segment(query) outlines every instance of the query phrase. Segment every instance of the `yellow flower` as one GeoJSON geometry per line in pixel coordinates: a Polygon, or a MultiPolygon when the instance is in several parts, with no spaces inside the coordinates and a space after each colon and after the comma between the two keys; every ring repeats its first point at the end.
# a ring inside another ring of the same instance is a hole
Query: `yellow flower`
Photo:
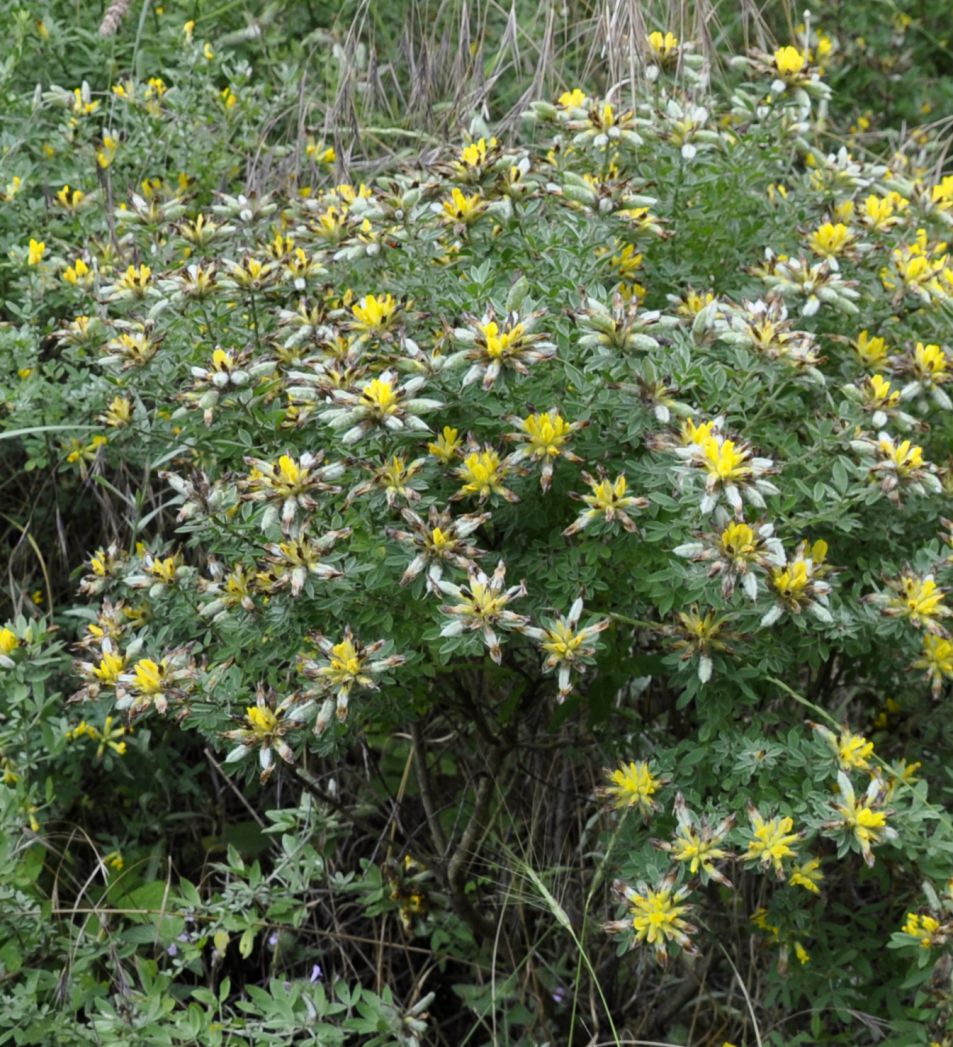
{"type": "Polygon", "coordinates": [[[644,508],[648,503],[646,499],[627,494],[628,487],[625,475],[619,475],[614,481],[606,477],[596,479],[584,471],[582,477],[590,487],[591,493],[582,495],[581,499],[587,507],[563,533],[566,537],[583,530],[601,517],[608,525],[618,521],[626,531],[632,532],[636,530],[636,525],[629,514],[633,510],[644,508]]]}
{"type": "Polygon", "coordinates": [[[537,458],[558,456],[571,431],[571,427],[557,412],[551,411],[541,414],[535,413],[522,420],[521,425],[528,437],[532,455],[537,458]]]}
{"type": "Polygon", "coordinates": [[[238,98],[237,96],[230,86],[227,86],[220,91],[220,96],[222,103],[226,109],[231,109],[237,104],[238,98]]]}
{"type": "Polygon", "coordinates": [[[435,550],[442,550],[453,544],[455,540],[452,535],[444,531],[439,526],[433,528],[430,533],[428,540],[429,546],[435,550]]]}
{"type": "Polygon", "coordinates": [[[213,350],[212,357],[212,369],[217,372],[230,372],[234,366],[234,361],[232,355],[219,347],[213,350]]]}
{"type": "Polygon", "coordinates": [[[105,719],[102,733],[98,734],[93,727],[90,732],[90,736],[99,742],[96,754],[97,760],[103,759],[107,747],[120,756],[125,756],[127,749],[127,742],[122,740],[124,735],[131,733],[131,729],[121,724],[113,728],[114,718],[109,714],[105,719]]]}
{"type": "Polygon", "coordinates": [[[898,765],[897,780],[905,784],[913,784],[916,780],[916,772],[921,768],[922,764],[919,760],[909,764],[905,759],[901,759],[898,765]]]}
{"type": "Polygon", "coordinates": [[[918,342],[915,349],[914,358],[914,369],[917,377],[931,384],[941,384],[949,378],[949,361],[943,349],[938,344],[926,344],[918,342]]]}
{"type": "Polygon", "coordinates": [[[108,168],[112,163],[118,150],[119,142],[106,132],[103,137],[102,146],[96,150],[96,157],[98,165],[103,169],[108,168]]]}
{"type": "Polygon", "coordinates": [[[178,555],[168,557],[155,559],[148,563],[147,572],[152,576],[161,582],[167,585],[171,585],[175,583],[180,562],[178,555]]]}
{"type": "MultiPolygon", "coordinates": [[[[558,100],[558,105],[563,108],[581,108],[585,106],[587,100],[587,96],[583,90],[579,88],[574,88],[573,90],[563,93],[558,100]]],[[[953,191],[950,196],[953,197],[953,191]]]]}
{"type": "Polygon", "coordinates": [[[756,542],[754,530],[745,523],[731,522],[720,535],[720,542],[723,550],[728,557],[733,560],[746,560],[756,553],[756,542]]]}
{"type": "Polygon", "coordinates": [[[768,922],[768,914],[767,909],[763,907],[758,907],[750,918],[752,923],[758,928],[771,936],[777,942],[780,937],[780,928],[768,922]]]}
{"type": "Polygon", "coordinates": [[[869,757],[873,755],[873,743],[862,736],[843,731],[837,745],[837,751],[838,761],[842,769],[847,770],[853,768],[865,770],[870,766],[869,757]]]}
{"type": "Polygon", "coordinates": [[[155,695],[162,691],[164,680],[164,668],[151,659],[140,659],[133,668],[136,690],[143,695],[155,695]]]}
{"type": "Polygon", "coordinates": [[[99,101],[90,100],[88,84],[84,84],[83,88],[73,88],[73,101],[71,106],[73,113],[79,116],[90,115],[98,109],[100,104],[99,101]]]}
{"type": "Polygon", "coordinates": [[[478,325],[484,336],[487,356],[495,359],[505,356],[512,345],[519,342],[523,334],[523,325],[518,323],[509,330],[501,332],[498,325],[494,320],[484,324],[478,325]]]}
{"type": "Polygon", "coordinates": [[[65,736],[67,740],[72,741],[88,737],[94,741],[99,739],[100,735],[98,730],[95,726],[88,724],[85,720],[81,720],[75,727],[68,731],[65,736]]]}
{"type": "Polygon", "coordinates": [[[690,318],[697,316],[704,308],[712,303],[715,299],[714,293],[710,291],[701,293],[690,288],[678,301],[676,311],[679,315],[690,318]]]}
{"type": "Polygon", "coordinates": [[[76,210],[82,203],[85,198],[85,193],[78,189],[73,189],[66,183],[56,194],[56,199],[60,205],[69,210],[76,210]]]}
{"type": "Polygon", "coordinates": [[[877,336],[871,336],[867,330],[862,330],[852,344],[855,350],[863,363],[869,367],[878,366],[887,356],[889,351],[884,338],[877,336]]]}
{"type": "Polygon", "coordinates": [[[583,501],[593,510],[603,515],[617,509],[621,504],[630,500],[626,498],[627,481],[624,475],[620,475],[613,481],[607,478],[591,482],[592,494],[583,496],[583,501]]]}
{"type": "Polygon", "coordinates": [[[779,183],[771,183],[767,189],[767,194],[770,201],[774,204],[776,197],[787,199],[789,192],[788,188],[784,185],[779,183]]]}
{"type": "Polygon", "coordinates": [[[489,584],[473,580],[469,583],[470,595],[463,600],[466,616],[472,619],[482,622],[489,622],[498,618],[504,607],[506,602],[505,594],[496,590],[489,584]]]}
{"type": "Polygon", "coordinates": [[[879,374],[874,374],[868,378],[867,384],[870,391],[870,396],[872,400],[886,407],[895,407],[899,402],[901,394],[899,390],[892,390],[890,382],[879,374]]]}
{"type": "Polygon", "coordinates": [[[649,814],[658,806],[653,797],[664,784],[663,780],[654,776],[647,761],[630,762],[613,771],[606,771],[608,778],[612,784],[603,787],[599,792],[612,800],[614,807],[618,809],[636,807],[645,815],[649,814]]]}
{"type": "Polygon", "coordinates": [[[0,201],[8,202],[16,197],[23,188],[23,181],[20,176],[14,175],[11,180],[0,194],[0,201]]]}
{"type": "Polygon", "coordinates": [[[98,577],[104,578],[108,575],[109,565],[109,554],[104,550],[100,549],[90,557],[90,567],[94,575],[98,577]]]}
{"type": "Polygon", "coordinates": [[[721,630],[725,619],[718,619],[715,611],[711,610],[702,615],[696,606],[687,612],[679,612],[678,617],[685,633],[690,637],[691,645],[698,650],[705,650],[712,645],[721,630]]]}
{"type": "Polygon", "coordinates": [[[27,261],[30,266],[38,265],[42,259],[46,249],[45,242],[36,240],[31,238],[29,242],[28,251],[28,256],[27,261]]]}
{"type": "Polygon", "coordinates": [[[94,461],[100,449],[108,443],[108,438],[98,433],[89,443],[84,445],[81,440],[73,438],[68,445],[70,449],[66,457],[66,461],[71,464],[80,464],[81,471],[85,469],[85,464],[94,461]]]}
{"type": "Polygon", "coordinates": [[[351,639],[347,638],[334,645],[331,649],[328,668],[325,674],[334,684],[339,686],[343,683],[357,680],[361,673],[362,661],[351,639]]]}
{"type": "Polygon", "coordinates": [[[908,202],[899,193],[890,193],[883,197],[872,194],[865,199],[862,216],[863,221],[872,228],[879,230],[888,229],[901,220],[896,215],[897,209],[908,206],[908,202]]]}
{"type": "Polygon", "coordinates": [[[855,205],[853,200],[845,200],[835,206],[833,212],[836,219],[840,222],[846,222],[851,220],[855,212],[855,205]]]}
{"type": "Polygon", "coordinates": [[[875,811],[866,806],[858,805],[845,813],[845,820],[852,828],[857,839],[863,844],[877,842],[882,831],[886,826],[886,811],[875,811]]]}
{"type": "Polygon", "coordinates": [[[885,461],[893,465],[898,475],[903,476],[908,474],[912,471],[923,468],[926,463],[923,458],[922,449],[919,445],[913,445],[910,440],[904,440],[897,444],[886,434],[881,434],[878,441],[878,448],[885,461]]]}
{"type": "Polygon", "coordinates": [[[19,647],[20,641],[14,632],[8,627],[3,627],[0,631],[0,655],[8,656],[19,647]]]}
{"type": "Polygon", "coordinates": [[[637,895],[632,900],[632,923],[637,939],[653,945],[668,938],[675,939],[681,938],[686,925],[682,915],[689,906],[676,904],[672,889],[667,888],[656,891],[648,891],[646,895],[637,895]]]}
{"type": "Polygon", "coordinates": [[[749,453],[743,448],[737,450],[734,441],[727,439],[720,441],[715,436],[709,436],[702,444],[705,467],[711,476],[723,482],[737,481],[750,475],[751,467],[745,464],[749,453]]]}
{"type": "Polygon", "coordinates": [[[484,450],[472,452],[466,456],[461,467],[457,469],[457,474],[464,482],[461,492],[467,494],[476,494],[483,500],[492,493],[503,494],[506,490],[502,482],[506,472],[506,467],[501,461],[497,452],[492,447],[484,450]]]}
{"type": "Polygon", "coordinates": [[[63,280],[72,285],[80,284],[84,285],[88,284],[91,274],[91,270],[85,261],[81,258],[77,258],[75,262],[66,269],[63,274],[63,280]]]}
{"type": "Polygon", "coordinates": [[[928,949],[937,944],[936,940],[941,929],[941,924],[936,918],[928,914],[908,913],[902,928],[903,933],[915,939],[921,948],[928,949]]]}
{"type": "Polygon", "coordinates": [[[953,207],[953,175],[947,175],[942,179],[940,183],[932,187],[931,192],[931,202],[943,210],[953,207]]]}
{"type": "Polygon", "coordinates": [[[316,162],[324,164],[328,166],[333,165],[336,160],[336,153],[334,147],[323,144],[319,145],[313,141],[309,140],[305,150],[307,156],[316,162]]]}
{"type": "Polygon", "coordinates": [[[773,57],[776,68],[780,75],[785,78],[796,78],[802,71],[807,63],[804,55],[796,48],[789,45],[776,50],[773,57]]]}
{"type": "Polygon", "coordinates": [[[688,862],[690,874],[695,875],[701,870],[711,875],[716,872],[713,862],[729,857],[729,852],[718,846],[718,839],[706,839],[690,825],[682,825],[679,829],[674,841],[672,852],[674,858],[679,861],[688,862]]]}
{"type": "Polygon", "coordinates": [[[847,831],[858,845],[865,862],[869,867],[874,865],[872,846],[883,841],[896,838],[897,832],[887,825],[887,811],[874,809],[882,800],[888,788],[880,776],[872,777],[864,795],[858,799],[848,775],[843,771],[839,771],[837,777],[841,803],[834,802],[833,807],[839,816],[838,820],[825,823],[825,828],[841,832],[847,831]]]}
{"type": "Polygon", "coordinates": [[[585,631],[576,632],[564,622],[556,622],[546,633],[547,638],[541,643],[541,647],[559,660],[571,660],[587,638],[585,631]]]}
{"type": "MultiPolygon", "coordinates": [[[[488,149],[488,144],[484,137],[480,137],[477,141],[467,144],[463,149],[460,155],[460,161],[465,167],[472,168],[478,167],[486,162],[488,149]]],[[[489,142],[489,148],[493,148],[497,145],[495,137],[489,142]]]]}
{"type": "Polygon", "coordinates": [[[824,879],[821,870],[821,860],[817,858],[812,858],[807,861],[792,868],[789,878],[789,883],[793,886],[799,886],[815,894],[821,893],[819,883],[824,879]]]}
{"type": "Polygon", "coordinates": [[[796,957],[801,965],[806,965],[810,960],[810,955],[800,941],[794,941],[794,949],[796,957]]]}
{"type": "Polygon", "coordinates": [[[462,442],[459,435],[459,430],[450,426],[444,426],[441,433],[434,442],[428,443],[427,448],[429,453],[444,465],[449,464],[455,457],[462,442]]]}
{"type": "Polygon", "coordinates": [[[789,817],[778,817],[765,821],[756,808],[749,808],[749,819],[751,823],[753,836],[743,857],[747,860],[759,862],[763,868],[771,866],[780,878],[784,877],[783,859],[796,857],[796,851],[790,846],[798,841],[799,835],[792,832],[793,820],[789,817]]]}
{"type": "Polygon", "coordinates": [[[637,250],[633,244],[623,244],[617,253],[610,256],[610,262],[612,266],[623,280],[630,279],[642,266],[644,258],[643,254],[637,250]]]}
{"type": "Polygon", "coordinates": [[[393,296],[389,293],[378,297],[372,294],[364,296],[359,302],[354,304],[351,309],[354,319],[352,326],[357,329],[370,333],[378,333],[384,331],[391,326],[395,318],[397,303],[393,296]]]}
{"type": "Polygon", "coordinates": [[[663,62],[670,58],[677,51],[679,44],[679,39],[671,32],[663,33],[657,30],[650,33],[647,38],[649,46],[656,58],[663,62]]]}
{"type": "Polygon", "coordinates": [[[391,382],[382,378],[376,378],[363,387],[361,395],[362,403],[371,410],[376,417],[384,418],[393,414],[397,408],[398,397],[391,382]]]}
{"type": "Polygon", "coordinates": [[[852,243],[854,236],[845,224],[841,223],[833,224],[827,221],[812,233],[809,239],[809,247],[817,254],[826,258],[832,258],[844,252],[852,243]]]}
{"type": "Polygon", "coordinates": [[[468,197],[459,188],[454,187],[451,193],[451,198],[443,202],[442,206],[443,218],[448,221],[468,225],[475,221],[483,212],[487,205],[478,191],[468,197]]]}
{"type": "Polygon", "coordinates": [[[107,652],[103,653],[98,666],[93,667],[93,675],[102,683],[107,686],[115,686],[125,666],[125,660],[122,654],[107,652]]]}
{"type": "Polygon", "coordinates": [[[320,237],[329,241],[338,241],[344,234],[349,210],[346,206],[339,208],[335,206],[331,206],[318,216],[314,228],[315,233],[320,237]]]}
{"type": "Polygon", "coordinates": [[[152,271],[149,266],[143,264],[137,267],[133,265],[128,266],[125,272],[119,280],[117,286],[121,289],[128,292],[137,297],[142,297],[150,283],[152,271]]]}
{"type": "Polygon", "coordinates": [[[686,612],[677,612],[678,624],[668,629],[675,634],[673,645],[676,650],[681,650],[681,660],[697,659],[697,672],[700,683],[707,683],[713,672],[712,653],[726,649],[723,633],[726,619],[718,617],[716,611],[710,609],[702,614],[697,605],[692,605],[686,612]]]}
{"type": "Polygon", "coordinates": [[[264,706],[255,705],[246,707],[246,716],[252,730],[256,736],[263,738],[273,733],[277,725],[277,717],[272,710],[264,706]]]}
{"type": "Polygon", "coordinates": [[[715,422],[711,421],[695,424],[693,418],[688,418],[682,424],[680,431],[680,439],[682,444],[686,446],[696,444],[703,446],[706,441],[713,438],[715,422]]]}
{"type": "Polygon", "coordinates": [[[605,131],[614,127],[621,119],[616,116],[613,105],[605,101],[601,110],[594,109],[590,116],[590,122],[595,129],[605,131]]]}
{"type": "Polygon", "coordinates": [[[950,612],[943,600],[946,592],[938,587],[932,575],[928,575],[922,578],[906,574],[900,581],[900,595],[889,602],[888,607],[894,614],[908,618],[914,625],[928,627],[935,622],[937,618],[948,616],[950,612]]]}
{"type": "Polygon", "coordinates": [[[913,667],[926,670],[931,681],[934,694],[939,695],[944,680],[953,679],[953,641],[944,637],[928,633],[923,636],[923,654],[913,663],[913,667]]]}
{"type": "Polygon", "coordinates": [[[289,493],[299,486],[302,478],[302,469],[289,455],[285,454],[280,456],[277,464],[277,469],[278,477],[285,488],[289,493]]]}
{"type": "Polygon", "coordinates": [[[272,262],[264,262],[247,255],[241,263],[229,262],[230,277],[235,283],[244,288],[254,289],[261,286],[274,275],[275,268],[272,262]]]}

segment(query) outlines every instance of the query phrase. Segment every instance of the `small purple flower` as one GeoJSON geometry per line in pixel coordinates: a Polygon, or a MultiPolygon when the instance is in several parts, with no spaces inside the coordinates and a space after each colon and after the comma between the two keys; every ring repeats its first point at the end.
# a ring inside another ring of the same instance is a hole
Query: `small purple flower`
{"type": "Polygon", "coordinates": [[[311,983],[315,983],[323,977],[322,969],[319,964],[314,964],[310,975],[309,980],[311,983]]]}
{"type": "Polygon", "coordinates": [[[279,935],[278,931],[273,931],[268,935],[267,943],[269,948],[274,949],[277,947],[279,939],[279,935]]]}
{"type": "Polygon", "coordinates": [[[557,1004],[562,1004],[566,998],[566,989],[562,986],[558,986],[551,994],[553,1001],[557,1004]]]}
{"type": "Polygon", "coordinates": [[[167,954],[171,957],[177,956],[179,950],[178,949],[177,944],[173,943],[168,946],[166,950],[167,954]]]}

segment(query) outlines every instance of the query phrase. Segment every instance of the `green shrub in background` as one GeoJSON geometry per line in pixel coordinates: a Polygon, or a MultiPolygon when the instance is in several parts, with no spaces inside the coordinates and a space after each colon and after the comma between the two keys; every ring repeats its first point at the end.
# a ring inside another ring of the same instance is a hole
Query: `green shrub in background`
{"type": "Polygon", "coordinates": [[[939,137],[924,131],[869,152],[863,126],[831,144],[839,107],[819,73],[820,36],[722,61],[714,81],[703,48],[646,26],[633,83],[602,98],[571,83],[505,134],[474,118],[458,145],[341,183],[336,150],[264,26],[265,80],[246,61],[254,33],[223,45],[188,7],[131,20],[113,45],[29,11],[17,19],[6,81],[13,98],[33,56],[113,53],[108,83],[48,83],[4,128],[3,372],[14,613],[0,632],[3,1043],[399,1043],[948,1043],[951,844],[945,710],[953,667],[947,599],[951,570],[949,322],[953,269],[946,247],[953,201],[939,137]],[[55,557],[72,558],[79,595],[66,598],[55,557]]]}

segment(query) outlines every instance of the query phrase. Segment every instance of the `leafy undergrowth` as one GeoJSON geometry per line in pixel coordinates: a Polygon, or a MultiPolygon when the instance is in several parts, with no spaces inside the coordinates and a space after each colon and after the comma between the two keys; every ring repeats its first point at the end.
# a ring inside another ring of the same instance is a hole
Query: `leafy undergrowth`
{"type": "Polygon", "coordinates": [[[4,190],[4,436],[12,483],[28,488],[35,508],[3,517],[19,538],[9,569],[27,595],[0,632],[3,1043],[619,1044],[663,1039],[686,1044],[947,1043],[952,1024],[947,940],[953,928],[947,710],[953,666],[947,594],[953,573],[951,375],[953,176],[942,175],[942,142],[925,130],[871,152],[861,137],[831,145],[831,100],[816,39],[728,60],[715,80],[703,51],[661,30],[646,38],[636,80],[604,99],[577,88],[528,106],[508,132],[474,119],[464,139],[378,176],[338,183],[330,139],[299,123],[271,135],[297,85],[268,98],[245,66],[190,22],[177,30],[178,75],[130,64],[103,95],[83,86],[42,90],[4,190]],[[68,598],[35,534],[46,527],[74,551],[76,594],[68,598]],[[243,192],[238,165],[254,152],[257,175],[243,192]]]}

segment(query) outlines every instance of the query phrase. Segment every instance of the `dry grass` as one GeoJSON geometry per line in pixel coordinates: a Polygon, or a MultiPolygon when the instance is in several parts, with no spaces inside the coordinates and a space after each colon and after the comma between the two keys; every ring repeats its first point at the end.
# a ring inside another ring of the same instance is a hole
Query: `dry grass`
{"type": "MultiPolygon", "coordinates": [[[[374,0],[361,0],[355,15],[338,39],[331,41],[337,62],[337,81],[328,105],[308,99],[304,123],[323,125],[325,137],[334,143],[345,170],[381,153],[392,155],[406,148],[419,157],[422,145],[466,132],[475,116],[504,128],[511,125],[530,102],[582,83],[594,91],[633,97],[640,78],[648,33],[661,26],[694,41],[716,76],[722,55],[737,47],[766,47],[774,40],[762,7],[752,0],[732,0],[728,4],[702,0],[664,0],[655,4],[634,0],[569,0],[561,5],[535,0],[514,1],[508,6],[495,0],[408,0],[401,25],[382,24],[374,0]]],[[[789,4],[774,5],[791,22],[789,4]]]]}

